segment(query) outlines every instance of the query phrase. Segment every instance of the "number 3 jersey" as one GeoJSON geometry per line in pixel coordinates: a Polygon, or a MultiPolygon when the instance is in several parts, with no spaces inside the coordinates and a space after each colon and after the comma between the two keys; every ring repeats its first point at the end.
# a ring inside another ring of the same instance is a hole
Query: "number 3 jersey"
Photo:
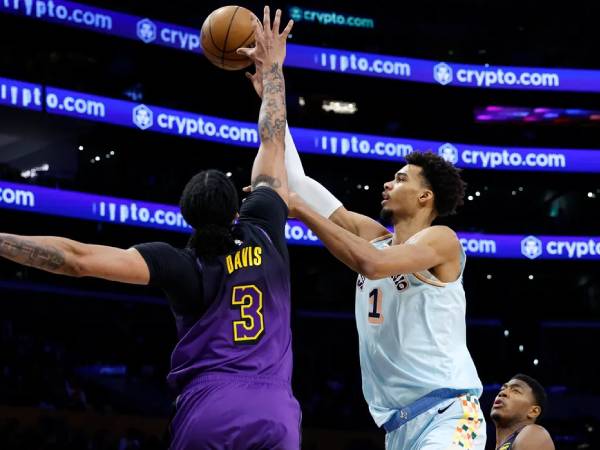
{"type": "MultiPolygon", "coordinates": [[[[466,257],[462,251],[461,260],[461,274],[455,282],[442,283],[428,271],[411,274],[401,274],[377,280],[370,280],[359,274],[357,282],[355,303],[363,393],[375,422],[380,427],[389,420],[395,411],[408,407],[417,400],[439,389],[454,389],[481,396],[482,386],[466,344],[466,326],[465,322],[466,300],[462,282],[462,274],[466,257]]],[[[382,249],[391,245],[392,237],[387,236],[372,243],[377,248],[382,249]]]]}
{"type": "Polygon", "coordinates": [[[197,257],[193,249],[178,249],[164,243],[141,244],[135,247],[142,255],[150,268],[151,285],[159,287],[166,293],[175,316],[178,340],[171,357],[171,368],[167,381],[179,392],[194,378],[206,375],[237,374],[241,376],[263,377],[289,384],[291,380],[292,362],[290,316],[291,312],[289,264],[284,232],[288,208],[275,192],[268,188],[259,188],[248,197],[241,208],[239,221],[231,227],[238,245],[228,253],[212,258],[197,257]]]}

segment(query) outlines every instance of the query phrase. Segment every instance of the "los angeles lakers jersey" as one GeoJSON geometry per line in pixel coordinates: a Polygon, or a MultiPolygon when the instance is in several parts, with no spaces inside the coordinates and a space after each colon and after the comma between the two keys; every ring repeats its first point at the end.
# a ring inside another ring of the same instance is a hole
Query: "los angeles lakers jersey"
{"type": "MultiPolygon", "coordinates": [[[[395,411],[408,407],[417,400],[438,389],[454,389],[480,396],[482,392],[482,386],[466,344],[466,325],[465,321],[466,301],[462,278],[466,257],[461,247],[461,274],[455,282],[442,283],[428,271],[411,274],[400,274],[377,280],[370,280],[359,274],[357,282],[355,307],[358,333],[363,392],[371,413],[378,427],[387,422],[395,411]]],[[[391,245],[392,239],[391,235],[374,242],[375,247],[381,249],[391,245]]]]}
{"type": "Polygon", "coordinates": [[[509,438],[504,441],[497,449],[498,450],[509,450],[513,448],[514,444],[515,441],[518,435],[523,428],[521,428],[509,436],[509,438]]]}

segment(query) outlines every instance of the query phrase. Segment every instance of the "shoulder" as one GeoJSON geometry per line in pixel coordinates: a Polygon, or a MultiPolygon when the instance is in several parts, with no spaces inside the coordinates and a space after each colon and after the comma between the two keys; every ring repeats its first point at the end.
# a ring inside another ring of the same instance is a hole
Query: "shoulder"
{"type": "Polygon", "coordinates": [[[239,221],[250,220],[256,220],[280,223],[286,220],[288,215],[288,208],[286,203],[276,191],[268,187],[261,186],[255,189],[245,198],[240,209],[239,221]]]}
{"type": "Polygon", "coordinates": [[[536,424],[532,424],[526,426],[520,431],[515,440],[514,446],[515,450],[539,449],[542,450],[551,450],[555,449],[551,436],[545,428],[536,424]]]}
{"type": "Polygon", "coordinates": [[[287,207],[286,203],[276,191],[270,187],[265,185],[260,185],[252,190],[252,192],[248,195],[244,201],[244,205],[248,202],[252,203],[258,201],[268,202],[272,204],[282,205],[287,207]]]}
{"type": "Polygon", "coordinates": [[[165,242],[150,242],[146,243],[138,244],[132,247],[144,256],[165,255],[179,255],[185,258],[191,251],[192,253],[191,249],[180,249],[173,246],[165,242]]]}
{"type": "Polygon", "coordinates": [[[272,243],[272,239],[269,233],[270,230],[268,228],[269,224],[265,222],[260,222],[256,223],[246,220],[240,220],[234,225],[235,235],[238,239],[239,238],[243,245],[248,244],[257,244],[264,245],[265,242],[272,243]]]}
{"type": "Polygon", "coordinates": [[[152,242],[135,245],[133,249],[140,253],[143,258],[151,269],[155,269],[168,270],[176,267],[180,268],[184,265],[195,265],[196,257],[194,250],[189,248],[180,249],[164,242],[152,242]]]}
{"type": "Polygon", "coordinates": [[[445,253],[456,253],[460,248],[460,242],[455,232],[450,228],[446,226],[431,226],[420,231],[407,240],[406,244],[416,244],[427,245],[434,248],[438,251],[445,253]]]}
{"type": "Polygon", "coordinates": [[[409,242],[414,240],[423,241],[432,240],[439,241],[458,242],[458,238],[455,232],[450,228],[446,226],[439,225],[435,225],[424,229],[417,233],[409,239],[409,242]]]}

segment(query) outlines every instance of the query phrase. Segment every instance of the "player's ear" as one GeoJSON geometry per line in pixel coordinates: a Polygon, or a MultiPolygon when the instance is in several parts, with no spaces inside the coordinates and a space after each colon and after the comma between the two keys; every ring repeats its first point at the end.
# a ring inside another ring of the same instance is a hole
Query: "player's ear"
{"type": "Polygon", "coordinates": [[[421,204],[425,204],[426,202],[434,200],[433,199],[433,193],[432,191],[428,189],[424,189],[420,194],[419,197],[419,201],[421,204]]]}
{"type": "Polygon", "coordinates": [[[540,416],[541,412],[541,408],[539,405],[535,405],[531,407],[527,415],[527,417],[535,422],[538,417],[540,416]]]}

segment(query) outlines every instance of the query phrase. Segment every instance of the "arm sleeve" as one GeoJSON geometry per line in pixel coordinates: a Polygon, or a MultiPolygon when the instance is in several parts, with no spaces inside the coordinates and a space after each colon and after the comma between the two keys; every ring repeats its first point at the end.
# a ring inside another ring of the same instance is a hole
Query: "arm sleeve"
{"type": "Polygon", "coordinates": [[[286,124],[285,145],[285,162],[288,179],[288,186],[291,191],[295,192],[306,201],[309,206],[321,215],[327,218],[343,204],[323,186],[315,180],[305,175],[298,151],[293,140],[288,126],[286,124]]]}
{"type": "Polygon", "coordinates": [[[273,243],[282,256],[287,260],[287,249],[285,235],[285,229],[288,213],[288,207],[278,194],[273,189],[263,186],[254,190],[246,199],[243,203],[240,212],[239,222],[248,222],[258,226],[266,232],[273,243]]]}
{"type": "Polygon", "coordinates": [[[168,298],[174,311],[181,314],[191,314],[203,306],[203,291],[202,280],[198,266],[194,258],[183,251],[163,242],[142,243],[133,247],[142,255],[148,266],[150,274],[149,285],[163,290],[168,298]]]}

